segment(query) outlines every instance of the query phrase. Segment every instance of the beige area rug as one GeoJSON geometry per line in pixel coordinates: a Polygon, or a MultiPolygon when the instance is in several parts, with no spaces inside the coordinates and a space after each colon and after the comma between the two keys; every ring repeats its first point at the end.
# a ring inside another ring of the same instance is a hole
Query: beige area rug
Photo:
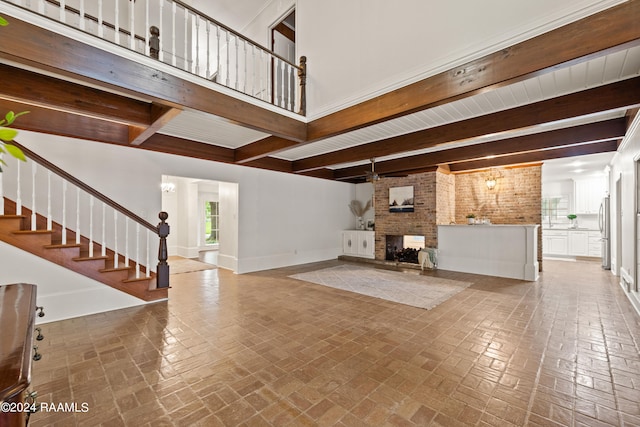
{"type": "Polygon", "coordinates": [[[395,272],[354,265],[342,265],[338,266],[294,275],[288,277],[300,280],[370,296],[425,309],[430,309],[440,304],[471,285],[472,283],[399,272],[395,272]]]}
{"type": "Polygon", "coordinates": [[[187,258],[176,256],[170,256],[167,261],[170,267],[170,274],[180,274],[184,273],[200,271],[212,269],[216,269],[218,267],[216,265],[210,264],[187,258]]]}

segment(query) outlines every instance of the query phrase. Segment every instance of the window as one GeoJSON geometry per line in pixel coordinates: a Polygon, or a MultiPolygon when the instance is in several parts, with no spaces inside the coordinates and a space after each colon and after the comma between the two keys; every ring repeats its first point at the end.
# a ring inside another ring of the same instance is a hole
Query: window
{"type": "Polygon", "coordinates": [[[205,201],[205,213],[204,217],[205,223],[205,243],[208,245],[217,244],[219,241],[219,202],[215,201],[205,201]]]}

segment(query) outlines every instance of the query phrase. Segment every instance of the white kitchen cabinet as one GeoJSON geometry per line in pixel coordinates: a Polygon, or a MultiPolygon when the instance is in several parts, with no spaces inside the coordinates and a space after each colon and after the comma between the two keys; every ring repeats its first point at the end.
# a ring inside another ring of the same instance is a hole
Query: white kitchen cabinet
{"type": "Polygon", "coordinates": [[[587,231],[581,231],[571,230],[567,232],[568,238],[568,255],[579,256],[588,256],[589,244],[589,235],[587,231]]]}
{"type": "Polygon", "coordinates": [[[551,255],[568,255],[568,238],[566,230],[543,230],[543,253],[551,255]]]}
{"type": "Polygon", "coordinates": [[[589,237],[588,236],[589,242],[588,256],[593,257],[602,257],[602,246],[601,233],[598,231],[588,231],[589,237]]]}
{"type": "Polygon", "coordinates": [[[375,231],[359,230],[344,230],[342,238],[343,242],[343,254],[345,255],[361,257],[375,259],[375,231]]]}
{"type": "Polygon", "coordinates": [[[604,178],[592,178],[588,179],[574,180],[574,214],[597,214],[602,200],[605,195],[606,185],[604,178]]]}

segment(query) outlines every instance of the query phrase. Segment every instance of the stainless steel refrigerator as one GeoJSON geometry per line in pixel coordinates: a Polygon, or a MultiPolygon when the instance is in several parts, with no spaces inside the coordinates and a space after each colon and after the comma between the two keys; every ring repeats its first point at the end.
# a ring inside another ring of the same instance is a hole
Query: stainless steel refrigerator
{"type": "Polygon", "coordinates": [[[611,270],[611,247],[610,232],[611,228],[610,221],[610,196],[606,196],[602,201],[599,211],[598,221],[601,234],[602,250],[602,269],[611,270]]]}

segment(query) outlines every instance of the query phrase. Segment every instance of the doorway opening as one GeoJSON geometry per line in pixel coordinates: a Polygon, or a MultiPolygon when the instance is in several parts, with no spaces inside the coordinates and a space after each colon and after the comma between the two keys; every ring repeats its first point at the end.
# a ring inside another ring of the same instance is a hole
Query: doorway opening
{"type": "Polygon", "coordinates": [[[237,267],[238,215],[237,217],[238,184],[204,179],[162,175],[162,209],[169,214],[170,233],[167,239],[168,253],[170,257],[174,256],[200,261],[236,271],[237,267]]]}

